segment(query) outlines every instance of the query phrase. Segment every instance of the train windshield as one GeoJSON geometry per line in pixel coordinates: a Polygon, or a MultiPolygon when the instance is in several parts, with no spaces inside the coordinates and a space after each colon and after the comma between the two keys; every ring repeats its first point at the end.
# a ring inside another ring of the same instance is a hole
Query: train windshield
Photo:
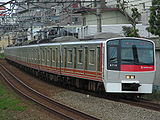
{"type": "Polygon", "coordinates": [[[153,44],[151,42],[142,40],[122,40],[121,43],[121,64],[125,64],[138,65],[152,65],[154,64],[153,55],[154,57],[153,48],[153,44]]]}
{"type": "Polygon", "coordinates": [[[154,66],[154,46],[152,42],[144,40],[136,39],[122,39],[118,40],[111,40],[107,42],[107,53],[108,69],[111,70],[127,70],[132,67],[133,67],[132,71],[134,69],[139,69],[139,64],[142,67],[147,68],[144,70],[148,70],[149,67],[154,66]]]}

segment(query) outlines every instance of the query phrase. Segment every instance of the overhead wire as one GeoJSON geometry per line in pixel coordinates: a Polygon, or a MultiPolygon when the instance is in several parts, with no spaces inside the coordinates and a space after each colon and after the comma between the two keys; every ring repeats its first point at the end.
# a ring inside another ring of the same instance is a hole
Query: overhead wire
{"type": "MultiPolygon", "coordinates": [[[[62,19],[59,20],[62,22],[66,20],[63,20],[69,17],[67,15],[73,14],[75,12],[73,11],[78,9],[70,9],[69,9],[73,3],[80,3],[80,2],[75,1],[77,0],[71,0],[65,1],[55,2],[58,0],[51,0],[47,2],[32,2],[29,0],[30,1],[18,2],[15,0],[11,0],[7,3],[10,4],[8,3],[14,4],[14,8],[13,6],[12,9],[9,14],[9,15],[13,14],[13,13],[15,6],[21,7],[21,8],[25,10],[28,9],[22,6],[23,4],[27,5],[25,3],[31,4],[32,6],[32,8],[28,8],[31,10],[34,9],[33,6],[37,7],[37,9],[46,9],[46,12],[49,11],[53,10],[50,8],[43,7],[44,4],[54,3],[56,4],[51,7],[54,7],[59,4],[63,5],[62,6],[62,11],[59,12],[60,16],[61,14],[65,16],[65,15],[67,16],[62,19]],[[70,4],[66,6],[64,4],[70,4]],[[42,3],[42,7],[41,5],[42,3]],[[16,2],[13,2],[14,1],[16,2]],[[40,4],[37,4],[38,3],[40,4]]],[[[150,2],[150,0],[146,1],[147,0],[129,0],[127,3],[128,6],[130,7],[130,6],[134,7],[138,6],[142,1],[143,4],[143,2],[147,3],[145,2],[150,2]],[[138,2],[137,3],[137,4],[134,3],[138,2]]],[[[117,4],[115,0],[111,0],[105,3],[107,4],[115,2],[115,4],[113,4],[113,6],[117,4]]],[[[84,3],[91,3],[91,4],[95,2],[96,1],[81,1],[81,4],[84,3]]],[[[24,17],[17,14],[18,19],[19,18],[24,17]]],[[[29,17],[33,17],[31,16],[26,16],[26,18],[29,17]]],[[[102,20],[104,19],[103,17],[102,20]]],[[[86,9],[88,9],[87,7],[86,9]]],[[[43,21],[42,22],[43,24],[43,21]]]]}

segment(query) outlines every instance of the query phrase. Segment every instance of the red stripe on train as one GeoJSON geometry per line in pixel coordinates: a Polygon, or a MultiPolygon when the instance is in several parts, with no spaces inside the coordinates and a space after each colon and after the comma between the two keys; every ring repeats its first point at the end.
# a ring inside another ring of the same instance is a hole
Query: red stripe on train
{"type": "Polygon", "coordinates": [[[152,65],[121,65],[121,71],[130,71],[134,72],[145,71],[154,71],[154,66],[152,65]]]}

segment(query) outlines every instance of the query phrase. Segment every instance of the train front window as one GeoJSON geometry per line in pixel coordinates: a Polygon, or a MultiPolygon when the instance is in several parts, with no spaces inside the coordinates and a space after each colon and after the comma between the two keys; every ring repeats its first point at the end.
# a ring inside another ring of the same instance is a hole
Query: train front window
{"type": "Polygon", "coordinates": [[[153,57],[154,59],[153,47],[152,43],[147,41],[141,40],[123,40],[125,41],[121,41],[121,64],[125,64],[138,65],[153,65],[154,62],[153,57]]]}
{"type": "MultiPolygon", "coordinates": [[[[128,38],[124,39],[111,40],[107,42],[107,69],[110,70],[119,70],[123,67],[125,68],[127,64],[128,65],[154,65],[154,46],[152,42],[146,40],[136,39],[126,39],[128,38]],[[121,65],[125,65],[123,66],[121,65]]],[[[133,67],[137,67],[137,68],[139,67],[135,66],[133,67]]],[[[128,69],[133,69],[131,68],[130,68],[128,69]]]]}

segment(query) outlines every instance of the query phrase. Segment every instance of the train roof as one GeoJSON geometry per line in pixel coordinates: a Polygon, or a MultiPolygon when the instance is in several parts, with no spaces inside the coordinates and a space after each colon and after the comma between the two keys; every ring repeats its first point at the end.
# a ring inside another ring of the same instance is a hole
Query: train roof
{"type": "Polygon", "coordinates": [[[66,42],[54,43],[45,43],[39,44],[29,45],[21,46],[7,47],[8,48],[19,48],[23,47],[21,48],[30,47],[38,47],[41,46],[39,47],[44,46],[59,45],[66,45],[73,44],[71,45],[75,44],[74,45],[78,44],[82,44],[80,45],[88,43],[86,44],[104,43],[110,40],[121,39],[133,39],[144,40],[149,41],[153,43],[155,43],[151,40],[143,38],[129,37],[116,37],[118,38],[104,39],[105,38],[101,39],[89,40],[86,39],[86,42],[85,39],[82,41],[78,41],[72,42],[74,41],[70,42],[66,42]]]}

